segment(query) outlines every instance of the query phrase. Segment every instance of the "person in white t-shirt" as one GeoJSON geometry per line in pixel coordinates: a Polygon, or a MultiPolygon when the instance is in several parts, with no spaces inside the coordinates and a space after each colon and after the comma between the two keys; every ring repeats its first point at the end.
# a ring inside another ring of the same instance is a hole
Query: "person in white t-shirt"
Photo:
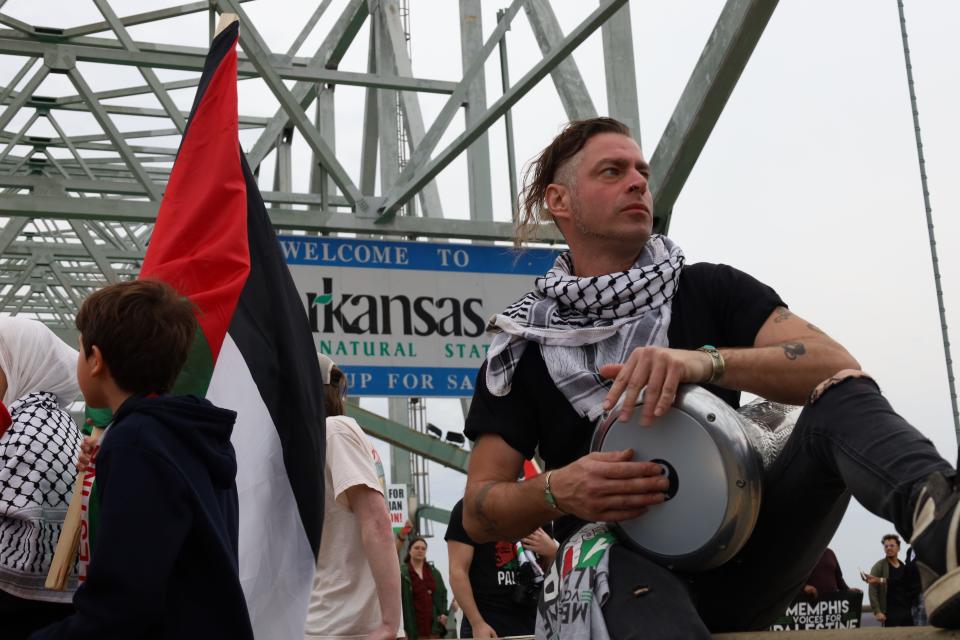
{"type": "Polygon", "coordinates": [[[306,620],[305,640],[315,640],[329,638],[345,639],[386,640],[403,636],[400,576],[393,536],[382,488],[375,466],[378,456],[355,420],[344,415],[344,399],[347,388],[347,378],[329,357],[318,354],[324,387],[326,417],[326,449],[324,522],[315,578],[306,620]]]}

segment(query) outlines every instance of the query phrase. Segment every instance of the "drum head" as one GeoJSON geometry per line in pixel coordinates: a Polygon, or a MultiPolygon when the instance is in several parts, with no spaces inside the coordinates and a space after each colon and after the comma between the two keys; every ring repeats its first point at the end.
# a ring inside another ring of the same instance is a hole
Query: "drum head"
{"type": "Polygon", "coordinates": [[[642,517],[618,523],[631,539],[646,548],[668,556],[682,556],[697,552],[705,541],[715,536],[723,523],[728,504],[727,486],[728,480],[717,445],[703,427],[690,416],[672,408],[651,427],[642,427],[636,422],[615,422],[607,433],[602,450],[608,451],[634,448],[634,460],[657,460],[665,467],[671,486],[668,496],[674,493],[665,503],[651,507],[642,517]]]}
{"type": "Polygon", "coordinates": [[[639,406],[628,423],[617,420],[618,411],[613,411],[597,430],[593,449],[603,451],[634,449],[634,461],[659,461],[670,481],[667,502],[650,507],[647,513],[637,518],[617,523],[613,527],[624,542],[641,550],[647,556],[671,568],[682,570],[698,570],[718,566],[734,555],[749,537],[759,511],[760,477],[759,462],[740,429],[736,413],[709,392],[690,386],[678,404],[648,427],[639,426],[639,406]]]}

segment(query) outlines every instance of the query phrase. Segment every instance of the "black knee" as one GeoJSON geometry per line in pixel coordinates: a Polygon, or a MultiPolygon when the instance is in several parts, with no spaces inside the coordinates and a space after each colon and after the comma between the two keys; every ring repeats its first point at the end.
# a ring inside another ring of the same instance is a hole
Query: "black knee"
{"type": "Polygon", "coordinates": [[[840,371],[819,383],[811,393],[808,402],[808,406],[814,405],[826,395],[834,395],[838,390],[851,385],[857,386],[865,383],[871,386],[879,392],[879,387],[870,375],[860,370],[850,369],[846,369],[840,371]]]}

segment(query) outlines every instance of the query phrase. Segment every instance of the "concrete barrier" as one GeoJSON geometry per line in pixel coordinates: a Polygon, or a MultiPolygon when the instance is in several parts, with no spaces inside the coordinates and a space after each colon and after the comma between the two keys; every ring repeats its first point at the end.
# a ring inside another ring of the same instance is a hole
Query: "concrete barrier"
{"type": "MultiPolygon", "coordinates": [[[[950,631],[938,629],[931,627],[903,627],[897,628],[832,629],[828,630],[802,631],[785,631],[775,632],[765,631],[718,634],[713,636],[715,640],[866,640],[876,638],[882,640],[960,640],[960,631],[950,631]]],[[[512,636],[510,640],[534,640],[534,636],[512,636]]]]}
{"type": "Polygon", "coordinates": [[[938,629],[931,627],[900,627],[892,628],[834,629],[810,631],[789,631],[771,632],[767,631],[718,634],[713,637],[717,640],[864,640],[876,638],[884,640],[960,640],[960,631],[950,631],[938,629]]]}

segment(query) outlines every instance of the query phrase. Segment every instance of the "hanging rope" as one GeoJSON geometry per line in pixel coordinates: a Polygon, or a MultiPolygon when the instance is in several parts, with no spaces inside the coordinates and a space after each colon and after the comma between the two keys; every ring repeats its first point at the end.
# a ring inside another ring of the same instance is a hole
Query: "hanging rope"
{"type": "Polygon", "coordinates": [[[941,327],[951,405],[956,436],[960,445],[960,414],[958,410],[956,386],[953,371],[950,345],[937,251],[934,226],[930,202],[916,96],[906,26],[903,0],[898,0],[898,6],[908,87],[911,104],[923,196],[937,299],[941,327]]]}

